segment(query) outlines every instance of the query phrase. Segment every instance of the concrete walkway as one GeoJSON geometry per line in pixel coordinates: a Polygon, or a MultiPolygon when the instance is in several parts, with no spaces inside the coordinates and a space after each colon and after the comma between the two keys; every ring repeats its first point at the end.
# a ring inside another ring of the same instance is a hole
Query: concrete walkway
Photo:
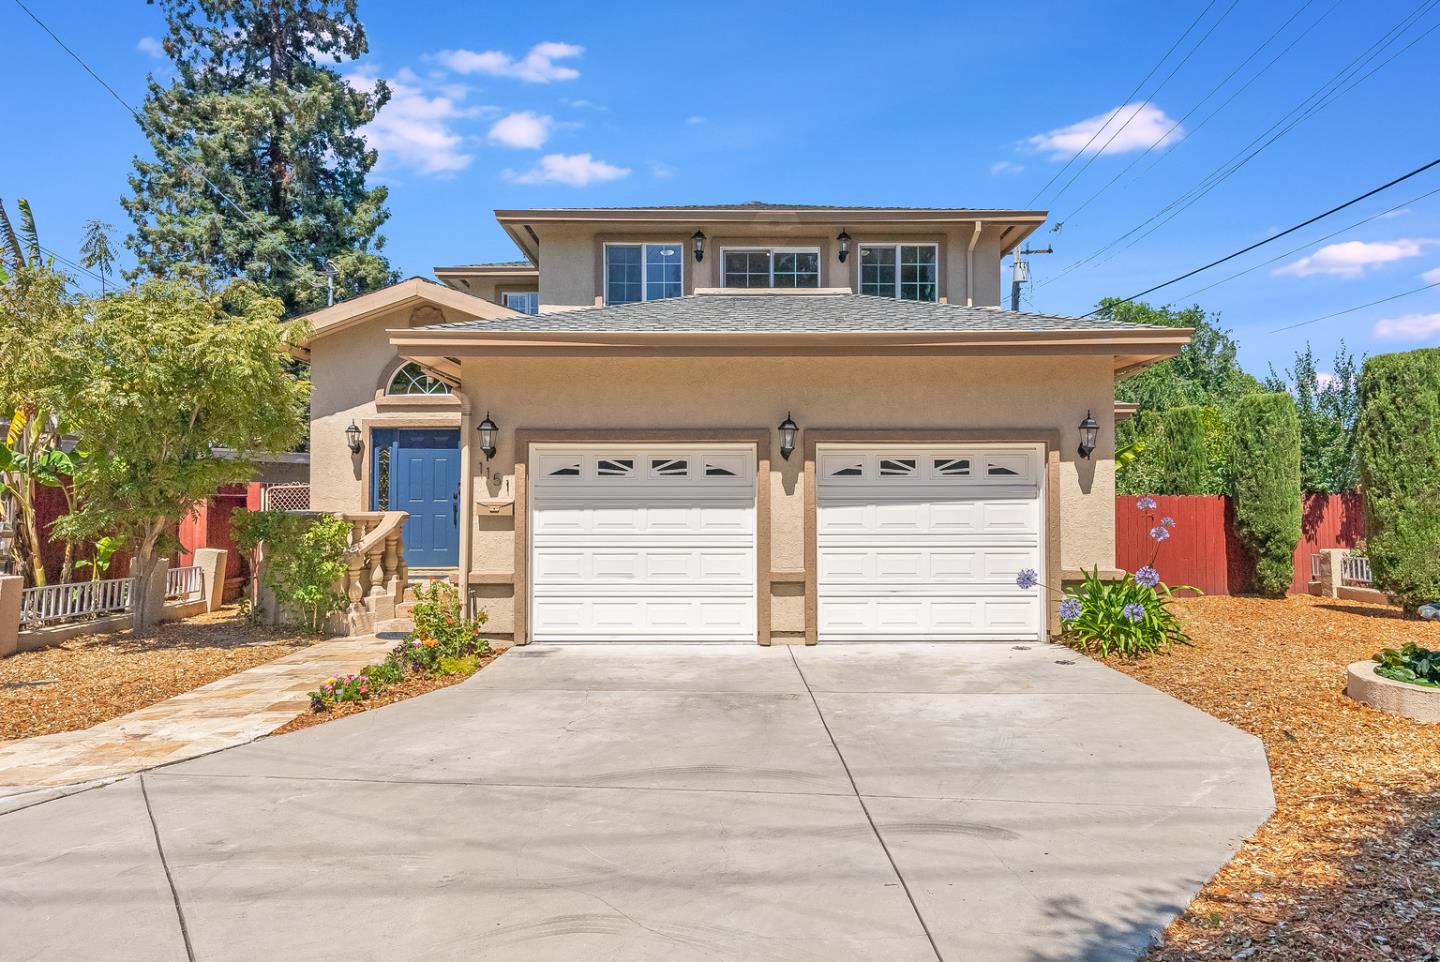
{"type": "Polygon", "coordinates": [[[302,650],[87,729],[0,743],[0,813],[156,766],[195,757],[249,742],[266,735],[309,707],[306,693],[331,674],[354,672],[377,661],[396,643],[396,638],[374,635],[319,642],[302,650]]]}
{"type": "Polygon", "coordinates": [[[427,696],[165,768],[0,817],[0,929],[12,959],[203,960],[294,959],[759,962],[1119,960],[1133,958],[1273,808],[1261,743],[1196,710],[1062,648],[997,645],[836,645],[805,649],[718,645],[591,645],[517,648],[465,683],[427,696]]]}

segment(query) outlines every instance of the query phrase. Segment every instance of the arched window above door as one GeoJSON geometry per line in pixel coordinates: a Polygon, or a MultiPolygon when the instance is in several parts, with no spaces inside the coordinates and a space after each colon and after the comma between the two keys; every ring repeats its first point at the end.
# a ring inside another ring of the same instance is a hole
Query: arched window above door
{"type": "Polygon", "coordinates": [[[448,395],[453,392],[449,385],[431,375],[416,362],[408,362],[398,369],[386,388],[386,395],[391,396],[422,395],[448,395]]]}

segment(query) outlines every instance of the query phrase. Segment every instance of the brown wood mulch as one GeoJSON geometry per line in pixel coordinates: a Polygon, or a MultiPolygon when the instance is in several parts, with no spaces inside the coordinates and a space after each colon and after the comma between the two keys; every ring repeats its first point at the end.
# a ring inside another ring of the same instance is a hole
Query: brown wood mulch
{"type": "Polygon", "coordinates": [[[76,637],[63,643],[0,660],[0,741],[81,729],[143,708],[225,677],[301,650],[316,640],[291,630],[250,625],[233,605],[215,612],[157,626],[152,637],[135,639],[129,631],[76,637]]]}
{"type": "MultiPolygon", "coordinates": [[[[311,727],[422,695],[454,685],[472,676],[473,672],[465,674],[429,676],[410,676],[401,682],[386,686],[372,698],[359,702],[348,702],[332,705],[323,711],[308,711],[298,716],[275,730],[271,735],[281,735],[311,727]]],[[[476,671],[481,670],[497,658],[501,652],[492,650],[480,656],[476,671]]]]}
{"type": "Polygon", "coordinates": [[[1144,959],[1148,962],[1211,962],[1215,960],[1359,962],[1435,962],[1440,959],[1440,725],[1420,723],[1360,705],[1344,696],[1346,665],[1407,641],[1440,648],[1440,625],[1402,618],[1395,608],[1305,596],[1278,600],[1232,597],[1186,599],[1177,606],[1194,646],[1133,662],[1111,659],[1109,665],[1261,738],[1267,748],[1276,797],[1275,813],[1196,897],[1144,959]]]}

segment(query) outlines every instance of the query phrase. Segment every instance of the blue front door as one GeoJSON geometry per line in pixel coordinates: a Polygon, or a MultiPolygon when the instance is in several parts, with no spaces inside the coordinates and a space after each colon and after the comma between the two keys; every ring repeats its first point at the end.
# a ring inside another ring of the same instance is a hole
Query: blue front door
{"type": "Polygon", "coordinates": [[[405,560],[410,567],[454,567],[458,565],[460,457],[458,429],[387,429],[374,431],[372,437],[371,510],[398,510],[410,513],[403,532],[405,560]]]}

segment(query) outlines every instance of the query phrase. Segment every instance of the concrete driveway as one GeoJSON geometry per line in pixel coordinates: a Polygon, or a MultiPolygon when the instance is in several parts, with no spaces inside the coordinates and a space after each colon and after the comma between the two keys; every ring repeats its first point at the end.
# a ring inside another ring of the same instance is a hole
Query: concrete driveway
{"type": "Polygon", "coordinates": [[[1055,647],[954,644],[787,647],[671,645],[534,646],[513,650],[464,685],[309,730],[226,751],[0,817],[0,923],[6,959],[213,960],[345,959],[684,962],[691,960],[1130,960],[1272,810],[1268,767],[1260,741],[1085,658],[1055,647]]]}

